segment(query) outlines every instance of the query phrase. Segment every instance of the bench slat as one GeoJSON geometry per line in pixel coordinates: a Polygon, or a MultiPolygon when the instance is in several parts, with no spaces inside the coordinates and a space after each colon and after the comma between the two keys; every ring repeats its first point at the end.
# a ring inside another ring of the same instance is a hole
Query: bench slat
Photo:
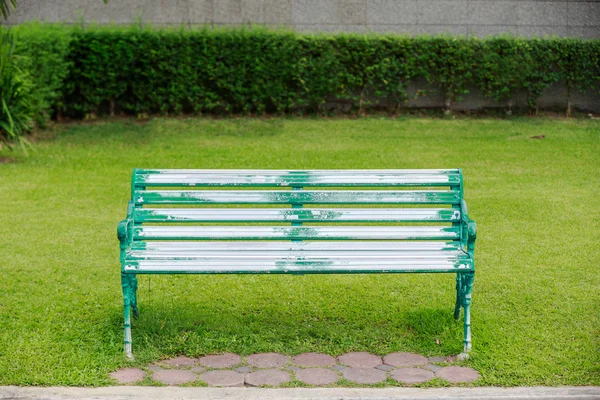
{"type": "Polygon", "coordinates": [[[227,175],[234,174],[249,174],[253,175],[273,173],[280,175],[290,173],[337,174],[341,175],[348,174],[356,175],[357,174],[370,174],[374,173],[389,174],[421,174],[425,173],[436,174],[459,174],[459,169],[324,169],[302,170],[256,169],[136,169],[136,175],[153,174],[173,174],[188,173],[211,174],[227,175]]]}
{"type": "Polygon", "coordinates": [[[282,209],[268,208],[255,209],[247,208],[234,209],[212,208],[198,208],[194,209],[186,208],[139,208],[134,211],[134,220],[141,223],[150,222],[451,222],[460,220],[460,210],[446,209],[415,208],[409,209],[388,208],[372,209],[328,209],[324,208],[314,209],[296,209],[286,208],[282,209]]]}
{"type": "Polygon", "coordinates": [[[403,258],[410,259],[445,259],[468,258],[466,253],[460,250],[444,251],[404,251],[400,250],[383,252],[377,251],[310,251],[303,250],[299,251],[224,251],[206,250],[202,251],[196,250],[184,250],[167,252],[159,250],[132,250],[127,255],[127,260],[150,260],[171,259],[178,260],[211,259],[228,260],[236,263],[240,260],[265,259],[287,259],[291,258],[314,259],[334,259],[339,260],[358,259],[379,260],[403,258]]]}
{"type": "Polygon", "coordinates": [[[366,226],[358,227],[354,226],[294,227],[278,227],[220,226],[144,226],[134,228],[134,240],[184,240],[188,239],[203,240],[281,240],[285,239],[298,240],[317,240],[321,239],[338,240],[420,240],[443,239],[459,239],[459,227],[426,226],[421,226],[366,226]]]}
{"type": "Polygon", "coordinates": [[[219,252],[225,251],[230,253],[241,251],[247,252],[286,251],[293,251],[298,252],[307,251],[318,252],[322,251],[333,252],[374,251],[382,252],[397,251],[426,252],[448,250],[457,250],[461,248],[460,243],[456,242],[395,242],[349,241],[339,242],[335,241],[321,242],[317,241],[305,242],[245,242],[241,241],[231,242],[183,242],[171,241],[167,242],[155,241],[134,241],[131,250],[143,250],[165,252],[193,251],[204,252],[214,251],[219,252]]]}
{"type": "Polygon", "coordinates": [[[276,191],[225,191],[209,190],[205,191],[187,190],[183,191],[171,190],[136,190],[133,199],[136,204],[460,204],[460,192],[452,190],[424,191],[410,191],[406,190],[400,191],[377,191],[373,190],[367,191],[276,191]]]}
{"type": "Polygon", "coordinates": [[[277,186],[418,186],[447,186],[460,184],[460,174],[458,170],[327,170],[299,170],[293,171],[271,170],[168,170],[137,170],[134,176],[134,185],[138,187],[167,186],[277,186]]]}
{"type": "Polygon", "coordinates": [[[274,273],[373,273],[396,272],[452,272],[463,271],[472,269],[472,263],[467,259],[442,259],[438,258],[420,259],[399,257],[392,259],[354,259],[350,260],[342,259],[294,259],[284,258],[278,259],[268,258],[244,260],[231,260],[206,258],[202,260],[146,260],[126,261],[124,265],[125,272],[138,273],[274,273]]]}
{"type": "Polygon", "coordinates": [[[155,186],[261,186],[265,187],[282,186],[441,186],[458,185],[460,181],[459,173],[444,173],[426,172],[412,173],[400,172],[392,173],[365,171],[356,172],[300,171],[286,172],[274,171],[256,174],[239,172],[224,173],[208,172],[183,172],[138,174],[135,181],[136,186],[150,187],[155,186]]]}

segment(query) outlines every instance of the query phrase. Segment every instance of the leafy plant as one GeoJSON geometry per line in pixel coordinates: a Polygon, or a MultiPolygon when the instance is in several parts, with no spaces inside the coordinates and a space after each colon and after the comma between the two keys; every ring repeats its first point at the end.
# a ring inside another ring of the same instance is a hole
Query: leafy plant
{"type": "Polygon", "coordinates": [[[22,68],[23,58],[15,54],[15,38],[10,30],[2,28],[0,32],[0,144],[6,145],[11,148],[16,143],[20,145],[25,152],[29,143],[24,136],[33,126],[33,114],[31,86],[27,72],[22,68]]]}
{"type": "Polygon", "coordinates": [[[127,27],[74,27],[30,24],[18,27],[18,53],[29,56],[27,69],[31,71],[37,124],[41,124],[53,114],[62,112],[68,117],[83,118],[98,115],[198,114],[265,113],[325,113],[330,103],[342,103],[345,109],[361,112],[387,104],[389,110],[395,110],[408,100],[408,85],[419,93],[439,90],[443,95],[447,111],[474,87],[487,98],[510,105],[521,95],[526,95],[530,109],[537,109],[537,100],[545,90],[560,83],[567,87],[566,108],[570,109],[571,92],[594,89],[600,81],[599,55],[600,41],[573,39],[528,39],[505,36],[486,39],[444,36],[421,37],[369,34],[305,34],[260,28],[217,29],[197,28],[156,29],[143,25],[127,27]]]}
{"type": "Polygon", "coordinates": [[[64,111],[63,93],[65,86],[65,79],[69,72],[69,61],[67,56],[70,49],[70,41],[72,37],[72,28],[63,26],[37,23],[28,23],[11,28],[17,39],[15,46],[15,54],[23,56],[23,68],[29,72],[29,78],[31,82],[32,102],[36,126],[44,127],[53,115],[64,111]]]}
{"type": "Polygon", "coordinates": [[[475,67],[473,63],[475,51],[476,39],[446,36],[426,37],[415,40],[414,45],[417,68],[416,75],[422,75],[429,83],[439,86],[443,92],[446,112],[450,112],[452,103],[461,99],[462,95],[469,94],[468,85],[472,80],[473,71],[475,67]]]}
{"type": "Polygon", "coordinates": [[[513,99],[519,90],[523,90],[527,84],[527,72],[532,63],[528,58],[527,40],[506,36],[502,36],[476,42],[477,46],[475,53],[475,62],[477,66],[474,70],[474,83],[485,97],[490,98],[497,102],[508,102],[508,110],[512,108],[513,99]]]}
{"type": "Polygon", "coordinates": [[[572,111],[572,96],[574,91],[578,91],[584,93],[596,86],[596,80],[600,78],[600,41],[596,41],[589,43],[574,39],[566,39],[555,43],[554,49],[557,54],[556,63],[560,80],[564,83],[566,91],[566,112],[569,116],[572,111]]]}
{"type": "Polygon", "coordinates": [[[17,4],[17,0],[0,0],[0,16],[1,14],[4,19],[7,19],[11,11],[11,8],[15,8],[17,4]]]}

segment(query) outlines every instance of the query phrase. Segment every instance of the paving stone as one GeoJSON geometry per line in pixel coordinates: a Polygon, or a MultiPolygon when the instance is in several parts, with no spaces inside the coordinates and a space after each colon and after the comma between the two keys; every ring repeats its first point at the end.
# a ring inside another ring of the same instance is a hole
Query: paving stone
{"type": "Polygon", "coordinates": [[[435,372],[443,368],[437,365],[431,364],[429,364],[424,366],[421,368],[428,370],[432,372],[435,372]]]}
{"type": "Polygon", "coordinates": [[[390,365],[397,367],[413,367],[420,366],[428,364],[428,360],[423,356],[415,353],[399,352],[395,353],[391,353],[387,355],[383,358],[384,363],[390,365]]]}
{"type": "Polygon", "coordinates": [[[206,372],[200,375],[200,379],[206,383],[210,386],[223,387],[240,387],[244,386],[244,374],[235,371],[227,370],[215,370],[206,372]]]}
{"type": "Polygon", "coordinates": [[[384,364],[382,364],[377,366],[374,368],[384,371],[389,371],[395,369],[396,367],[390,365],[384,364]]]}
{"type": "Polygon", "coordinates": [[[437,357],[429,357],[428,360],[431,363],[442,363],[446,362],[446,357],[439,356],[437,357]]]}
{"type": "Polygon", "coordinates": [[[150,371],[154,372],[163,370],[163,368],[158,365],[152,364],[154,365],[150,365],[148,368],[150,371]]]}
{"type": "Polygon", "coordinates": [[[301,366],[308,367],[323,367],[332,366],[336,364],[336,360],[334,357],[321,353],[304,353],[293,357],[293,362],[301,366]]]}
{"type": "Polygon", "coordinates": [[[171,370],[165,370],[157,371],[153,373],[152,378],[156,381],[169,385],[178,385],[195,381],[197,378],[196,374],[186,370],[177,370],[173,369],[171,370]]]}
{"type": "Polygon", "coordinates": [[[179,356],[177,357],[161,361],[161,364],[178,367],[187,366],[192,366],[197,364],[197,360],[186,356],[179,356]]]}
{"type": "Polygon", "coordinates": [[[340,371],[340,372],[346,370],[348,367],[344,365],[337,364],[331,368],[335,369],[333,370],[340,371]]]}
{"type": "Polygon", "coordinates": [[[191,368],[191,371],[195,373],[202,373],[206,371],[206,368],[205,368],[201,366],[195,366],[191,368]]]}
{"type": "Polygon", "coordinates": [[[247,366],[244,366],[236,368],[235,367],[234,371],[244,374],[252,372],[254,369],[253,367],[247,366]]]}
{"type": "Polygon", "coordinates": [[[386,372],[378,369],[370,368],[348,368],[342,372],[344,378],[350,381],[361,384],[372,384],[382,382],[386,380],[386,372]]]}
{"type": "Polygon", "coordinates": [[[246,384],[250,386],[263,386],[261,385],[277,386],[290,381],[290,377],[289,373],[284,371],[273,369],[267,370],[261,370],[250,373],[246,375],[245,380],[246,384]]]}
{"type": "Polygon", "coordinates": [[[144,371],[138,368],[125,368],[110,373],[109,376],[117,381],[121,384],[138,382],[144,379],[145,375],[144,371]]]}
{"type": "Polygon", "coordinates": [[[360,368],[373,368],[377,366],[382,364],[382,359],[378,356],[365,352],[350,352],[342,355],[338,357],[338,361],[343,364],[347,365],[351,367],[360,368]]]}
{"type": "Polygon", "coordinates": [[[221,355],[211,355],[202,357],[199,359],[199,363],[205,366],[213,368],[231,368],[241,363],[242,361],[240,356],[235,354],[230,353],[226,353],[221,355]]]}
{"type": "Polygon", "coordinates": [[[400,368],[391,372],[390,375],[391,379],[403,383],[409,384],[422,383],[430,380],[434,378],[434,373],[420,368],[400,368]]]}
{"type": "Polygon", "coordinates": [[[449,367],[444,367],[439,370],[435,373],[435,376],[448,381],[452,383],[456,383],[471,382],[476,380],[480,378],[480,374],[475,370],[471,368],[465,367],[451,366],[449,367]]]}
{"type": "Polygon", "coordinates": [[[336,372],[329,369],[323,368],[308,368],[297,371],[295,375],[296,379],[307,384],[320,386],[321,385],[329,385],[334,383],[339,380],[339,376],[336,372]]]}
{"type": "Polygon", "coordinates": [[[300,370],[302,369],[296,366],[290,365],[292,366],[288,366],[284,367],[285,370],[293,372],[300,370]]]}
{"type": "Polygon", "coordinates": [[[249,365],[259,368],[278,368],[290,363],[290,357],[277,353],[260,353],[258,354],[253,354],[247,357],[246,360],[249,365]]]}

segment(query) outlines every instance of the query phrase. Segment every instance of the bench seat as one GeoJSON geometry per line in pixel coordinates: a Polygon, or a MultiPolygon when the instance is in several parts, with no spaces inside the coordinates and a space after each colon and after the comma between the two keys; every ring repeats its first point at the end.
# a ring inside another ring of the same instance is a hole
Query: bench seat
{"type": "Polygon", "coordinates": [[[398,243],[380,242],[314,242],[292,243],[270,243],[269,247],[257,242],[236,242],[232,243],[214,242],[193,243],[189,242],[153,242],[133,249],[126,254],[124,270],[138,274],[180,274],[226,274],[231,273],[272,274],[357,273],[384,273],[429,272],[454,273],[458,270],[473,270],[473,264],[469,255],[453,243],[441,243],[431,242],[411,243],[407,242],[401,247],[398,243]]]}

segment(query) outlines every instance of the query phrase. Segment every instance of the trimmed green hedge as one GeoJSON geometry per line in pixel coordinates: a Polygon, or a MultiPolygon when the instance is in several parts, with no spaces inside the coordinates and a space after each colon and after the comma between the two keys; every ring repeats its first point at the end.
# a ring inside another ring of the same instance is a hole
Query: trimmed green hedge
{"type": "Polygon", "coordinates": [[[407,86],[410,82],[425,82],[443,92],[448,109],[474,86],[486,97],[501,102],[511,101],[518,92],[527,92],[529,106],[534,108],[542,90],[563,81],[569,94],[575,91],[597,90],[600,82],[600,40],[558,39],[529,39],[509,37],[497,37],[484,40],[473,38],[440,36],[411,38],[407,36],[338,34],[334,35],[307,35],[253,28],[228,30],[198,29],[163,30],[134,27],[99,27],[83,29],[42,25],[23,25],[18,28],[21,50],[35,60],[32,65],[44,107],[53,112],[59,111],[73,117],[119,113],[138,115],[148,113],[261,113],[320,112],[327,101],[338,100],[347,102],[359,110],[377,102],[400,106],[408,99],[407,86]]]}
{"type": "Polygon", "coordinates": [[[24,60],[24,67],[28,70],[32,85],[34,118],[38,124],[43,126],[54,111],[64,109],[67,105],[63,104],[64,90],[64,83],[70,71],[70,65],[67,59],[72,32],[71,28],[56,25],[33,23],[12,28],[17,39],[15,49],[16,53],[27,56],[24,60]]]}

